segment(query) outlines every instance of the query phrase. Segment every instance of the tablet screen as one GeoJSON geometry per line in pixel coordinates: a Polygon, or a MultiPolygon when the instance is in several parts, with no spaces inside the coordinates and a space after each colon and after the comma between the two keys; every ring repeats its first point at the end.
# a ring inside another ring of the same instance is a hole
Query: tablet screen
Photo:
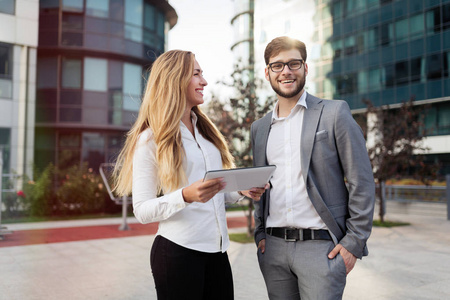
{"type": "Polygon", "coordinates": [[[266,183],[268,183],[271,178],[273,173],[276,168],[273,164],[268,166],[266,166],[243,168],[217,170],[207,171],[203,179],[206,180],[222,177],[227,184],[225,188],[219,192],[221,193],[236,191],[248,190],[254,187],[264,187],[266,183]]]}

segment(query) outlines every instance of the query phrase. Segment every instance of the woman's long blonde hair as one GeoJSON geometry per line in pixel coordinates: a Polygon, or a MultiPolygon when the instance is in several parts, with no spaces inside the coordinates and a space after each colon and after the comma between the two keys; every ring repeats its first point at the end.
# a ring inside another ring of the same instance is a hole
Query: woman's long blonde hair
{"type": "MultiPolygon", "coordinates": [[[[193,75],[195,58],[192,52],[177,50],[171,50],[158,57],[153,64],[137,119],[127,135],[125,144],[118,157],[114,171],[114,190],[119,196],[131,194],[132,184],[133,156],[140,133],[149,127],[152,132],[152,136],[156,145],[156,160],[158,167],[158,191],[165,193],[173,191],[187,184],[187,178],[182,164],[185,154],[183,147],[180,128],[180,123],[186,108],[186,96],[187,88],[193,75]]],[[[198,117],[197,124],[200,133],[218,148],[221,154],[223,168],[230,168],[235,165],[224,137],[207,116],[196,106],[192,109],[198,117]]]]}

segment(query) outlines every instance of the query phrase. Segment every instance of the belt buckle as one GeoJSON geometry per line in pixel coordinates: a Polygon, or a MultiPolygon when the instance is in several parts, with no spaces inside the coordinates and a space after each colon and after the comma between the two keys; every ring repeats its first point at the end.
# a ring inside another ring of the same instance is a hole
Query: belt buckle
{"type": "MultiPolygon", "coordinates": [[[[289,229],[285,229],[284,236],[285,241],[290,242],[295,242],[298,240],[295,238],[288,238],[288,231],[292,231],[296,229],[291,230],[289,229]]],[[[300,233],[300,241],[303,236],[303,232],[301,230],[300,233]]]]}

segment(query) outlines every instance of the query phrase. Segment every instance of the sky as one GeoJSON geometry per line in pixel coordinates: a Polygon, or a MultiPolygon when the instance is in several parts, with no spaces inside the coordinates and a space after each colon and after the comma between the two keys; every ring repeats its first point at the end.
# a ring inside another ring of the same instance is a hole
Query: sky
{"type": "Polygon", "coordinates": [[[203,74],[209,85],[205,89],[205,101],[209,100],[212,92],[218,95],[227,89],[216,82],[230,77],[233,67],[233,55],[230,49],[233,43],[233,32],[231,24],[231,20],[233,16],[234,6],[233,0],[170,0],[169,3],[176,11],[178,15],[178,23],[169,31],[168,42],[168,50],[172,50],[176,49],[192,51],[204,72],[203,74]]]}
{"type": "MultiPolygon", "coordinates": [[[[233,93],[230,89],[216,82],[221,81],[231,82],[231,74],[233,70],[234,58],[231,47],[235,41],[233,28],[230,22],[234,15],[235,0],[170,0],[169,4],[175,9],[178,15],[178,22],[168,33],[168,50],[179,49],[195,52],[196,58],[204,72],[204,76],[209,85],[205,88],[205,102],[209,102],[212,93],[223,100],[229,97],[233,93]]],[[[259,10],[259,17],[265,21],[255,21],[255,53],[256,57],[255,64],[255,71],[263,75],[264,63],[262,58],[264,49],[269,41],[278,36],[287,35],[301,40],[307,44],[308,57],[312,58],[319,51],[314,51],[313,44],[311,39],[314,32],[313,15],[315,6],[313,0],[302,4],[302,9],[292,9],[293,6],[298,6],[300,1],[287,1],[259,0],[255,5],[255,11],[259,10]],[[271,18],[270,14],[284,15],[284,18],[271,18]],[[260,34],[263,30],[266,34],[266,40],[261,40],[260,34]],[[288,30],[286,24],[290,25],[288,30]]],[[[314,76],[314,62],[309,58],[309,76],[314,76]]],[[[306,89],[310,92],[315,93],[314,85],[306,83],[306,89]]]]}

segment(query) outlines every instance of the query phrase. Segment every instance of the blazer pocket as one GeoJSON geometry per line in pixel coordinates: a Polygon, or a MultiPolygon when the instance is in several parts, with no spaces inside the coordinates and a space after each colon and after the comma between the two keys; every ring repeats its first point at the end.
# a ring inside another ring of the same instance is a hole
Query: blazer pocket
{"type": "Polygon", "coordinates": [[[329,138],[328,137],[328,132],[326,130],[323,130],[316,132],[315,137],[315,142],[321,141],[321,140],[329,138]]]}

